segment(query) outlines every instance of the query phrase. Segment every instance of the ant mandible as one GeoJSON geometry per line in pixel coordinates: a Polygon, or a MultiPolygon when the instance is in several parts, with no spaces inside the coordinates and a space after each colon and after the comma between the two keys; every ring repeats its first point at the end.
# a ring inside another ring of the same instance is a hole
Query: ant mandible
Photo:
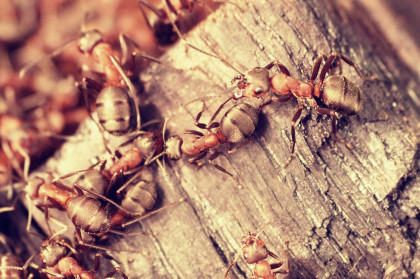
{"type": "Polygon", "coordinates": [[[362,110],[363,104],[363,95],[359,87],[347,78],[341,75],[333,75],[326,77],[327,72],[331,69],[333,63],[337,58],[343,61],[355,69],[356,73],[364,80],[371,80],[376,79],[376,75],[368,76],[364,76],[357,68],[352,60],[340,53],[333,53],[328,57],[321,55],[315,62],[309,82],[300,81],[295,78],[290,76],[288,69],[282,64],[276,61],[270,63],[263,68],[257,67],[253,69],[246,74],[242,74],[233,78],[232,83],[236,81],[239,92],[235,93],[233,98],[238,99],[244,97],[261,97],[271,91],[276,95],[272,97],[272,101],[281,102],[286,102],[290,100],[294,97],[298,100],[298,109],[292,119],[291,127],[292,145],[290,156],[283,167],[287,166],[290,162],[294,153],[296,141],[295,130],[296,123],[299,119],[304,106],[309,106],[313,108],[321,115],[329,115],[332,119],[332,135],[334,139],[344,144],[352,151],[353,146],[341,138],[337,133],[337,125],[336,112],[345,115],[356,115],[362,110]],[[275,66],[281,71],[270,77],[269,70],[275,66]],[[324,66],[322,67],[318,82],[315,82],[319,72],[322,60],[326,60],[324,66]]]}

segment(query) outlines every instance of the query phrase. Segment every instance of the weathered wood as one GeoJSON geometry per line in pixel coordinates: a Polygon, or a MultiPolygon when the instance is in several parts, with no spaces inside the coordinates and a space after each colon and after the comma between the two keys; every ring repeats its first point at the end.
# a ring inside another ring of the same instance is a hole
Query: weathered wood
{"type": "MultiPolygon", "coordinates": [[[[363,83],[349,66],[343,64],[343,74],[355,81],[365,93],[364,109],[359,116],[339,119],[339,134],[356,147],[351,151],[331,139],[330,120],[306,109],[297,128],[297,155],[286,169],[281,167],[289,154],[291,145],[290,123],[297,106],[296,100],[283,104],[273,104],[264,108],[254,142],[225,158],[219,156],[218,163],[234,174],[237,179],[233,179],[209,165],[198,168],[187,163],[185,159],[167,166],[168,177],[156,169],[156,179],[161,189],[162,204],[186,197],[188,202],[141,222],[144,230],[155,233],[150,236],[131,236],[112,239],[110,247],[121,249],[139,248],[139,253],[112,253],[120,261],[130,278],[222,278],[228,264],[239,250],[241,237],[249,231],[258,232],[268,221],[272,222],[261,235],[270,249],[281,255],[286,240],[290,241],[291,278],[412,278],[420,268],[418,231],[419,185],[419,147],[417,131],[419,123],[418,106],[413,98],[418,96],[418,77],[401,62],[378,31],[366,11],[346,2],[326,1],[266,1],[254,0],[241,3],[244,12],[231,5],[224,5],[188,36],[188,41],[206,50],[211,48],[242,71],[277,60],[287,66],[292,75],[304,80],[308,80],[317,55],[339,51],[351,57],[364,74],[377,74],[378,81],[363,83]]],[[[140,97],[143,118],[169,117],[168,129],[171,134],[182,134],[183,130],[195,128],[193,117],[203,104],[195,99],[204,99],[207,109],[203,117],[208,120],[211,114],[226,97],[231,78],[237,74],[217,60],[190,49],[186,54],[184,45],[177,45],[164,56],[163,61],[185,71],[178,72],[161,65],[153,65],[142,76],[147,92],[140,97]]],[[[50,170],[64,173],[85,167],[94,154],[102,154],[100,140],[88,146],[84,143],[98,137],[97,130],[91,125],[81,131],[83,142],[69,142],[45,167],[50,170]]],[[[238,266],[232,270],[239,278],[250,277],[252,270],[241,258],[238,266]]],[[[129,231],[139,230],[135,224],[129,231]]]]}

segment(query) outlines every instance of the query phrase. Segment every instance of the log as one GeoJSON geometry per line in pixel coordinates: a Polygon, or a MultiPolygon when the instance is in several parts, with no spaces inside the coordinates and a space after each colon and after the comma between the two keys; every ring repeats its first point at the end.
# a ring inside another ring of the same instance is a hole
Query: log
{"type": "MultiPolygon", "coordinates": [[[[413,278],[419,275],[420,265],[418,229],[419,188],[419,130],[418,75],[399,59],[398,52],[390,46],[371,17],[370,12],[357,2],[341,1],[266,1],[254,0],[240,2],[243,12],[234,5],[224,4],[204,22],[188,34],[188,42],[226,59],[242,72],[278,60],[288,68],[293,76],[305,81],[309,79],[315,59],[320,55],[337,51],[349,56],[365,75],[376,74],[378,80],[364,83],[349,66],[342,63],[342,73],[359,85],[364,94],[364,109],[357,117],[339,117],[338,133],[355,147],[352,151],[332,140],[330,120],[306,108],[296,129],[296,155],[287,168],[281,168],[289,155],[291,147],[290,121],[297,108],[297,101],[271,104],[263,108],[253,143],[226,157],[220,156],[216,161],[235,176],[230,177],[207,164],[199,168],[188,163],[185,158],[177,162],[167,162],[167,177],[159,168],[154,169],[159,186],[161,206],[184,196],[188,201],[155,215],[129,228],[130,233],[143,229],[151,235],[114,237],[109,240],[110,249],[138,249],[139,253],[109,252],[122,263],[122,268],[130,278],[222,278],[229,264],[240,250],[242,237],[249,232],[259,232],[270,222],[261,235],[268,248],[284,259],[285,241],[289,241],[287,254],[290,260],[290,278],[413,278]]],[[[143,119],[168,118],[168,133],[183,135],[184,129],[194,129],[194,117],[205,103],[203,121],[207,121],[219,105],[232,93],[230,81],[237,73],[218,60],[186,47],[181,42],[163,56],[162,61],[183,71],[177,71],[164,65],[153,65],[140,75],[146,90],[139,98],[143,119]]],[[[83,140],[67,143],[41,170],[62,174],[88,166],[91,157],[104,155],[98,131],[88,119],[77,133],[83,140]]],[[[253,267],[240,258],[231,275],[240,278],[251,278],[253,267]]],[[[103,274],[110,264],[103,264],[103,274]]]]}

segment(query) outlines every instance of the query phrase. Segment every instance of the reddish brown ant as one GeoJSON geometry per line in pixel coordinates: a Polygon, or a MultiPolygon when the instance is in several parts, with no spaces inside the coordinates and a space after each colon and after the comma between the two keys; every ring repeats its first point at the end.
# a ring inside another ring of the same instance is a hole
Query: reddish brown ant
{"type": "MultiPolygon", "coordinates": [[[[194,8],[197,4],[202,5],[209,9],[210,11],[214,10],[206,2],[198,0],[161,0],[161,7],[156,7],[147,0],[139,0],[138,2],[139,6],[147,25],[153,33],[154,36],[157,41],[158,45],[167,46],[176,42],[178,38],[184,40],[184,36],[180,30],[180,26],[184,18],[188,15],[192,13],[194,8]],[[143,7],[146,7],[153,12],[156,17],[150,20],[143,7]],[[174,15],[175,19],[172,18],[174,15]]],[[[219,1],[221,0],[212,2],[229,3],[234,5],[242,10],[237,4],[229,1],[219,1]]]]}
{"type": "MultiPolygon", "coordinates": [[[[76,251],[65,238],[58,237],[44,241],[39,252],[43,263],[47,267],[44,269],[39,269],[42,273],[46,273],[47,275],[56,276],[60,278],[72,278],[93,279],[95,278],[95,274],[99,269],[99,258],[103,257],[109,260],[116,261],[113,257],[101,253],[97,253],[94,260],[95,266],[93,271],[85,270],[75,258],[70,256],[69,253],[77,255],[76,251]]],[[[128,277],[120,270],[119,265],[109,272],[107,276],[111,276],[117,272],[120,273],[123,278],[127,279],[128,277]]]]}
{"type": "MultiPolygon", "coordinates": [[[[40,157],[44,151],[48,150],[51,144],[50,138],[67,139],[67,136],[62,136],[49,132],[38,131],[38,130],[32,127],[27,127],[21,119],[8,115],[0,115],[0,137],[2,150],[0,154],[0,169],[7,169],[8,164],[10,164],[22,180],[26,181],[28,177],[31,160],[31,157],[40,157]],[[23,170],[21,166],[23,163],[23,170]]],[[[0,180],[1,184],[10,182],[10,175],[3,173],[0,180]]]]}
{"type": "Polygon", "coordinates": [[[138,3],[141,11],[145,19],[146,23],[151,30],[159,45],[164,46],[170,45],[177,41],[178,37],[179,38],[183,39],[182,33],[179,29],[179,20],[183,15],[192,11],[194,4],[200,2],[196,0],[162,0],[163,7],[158,8],[153,5],[146,0],[139,0],[138,3]],[[146,7],[152,11],[157,17],[150,21],[143,7],[146,7]],[[175,15],[176,20],[172,19],[171,15],[175,15]]]}
{"type": "Polygon", "coordinates": [[[73,184],[74,191],[55,179],[50,183],[41,178],[37,177],[31,185],[31,189],[27,189],[28,195],[31,200],[39,198],[45,201],[41,204],[37,204],[37,207],[45,209],[47,219],[48,217],[48,208],[56,208],[63,211],[66,211],[69,218],[75,226],[80,245],[88,246],[98,249],[105,249],[100,247],[84,243],[81,237],[81,230],[82,230],[93,236],[100,237],[110,232],[113,233],[122,234],[111,229],[114,227],[119,228],[123,228],[133,223],[137,222],[178,203],[183,201],[184,199],[169,204],[156,210],[144,214],[134,213],[128,211],[103,195],[94,192],[76,183],[73,184]],[[83,191],[87,192],[109,203],[104,206],[98,199],[86,196],[83,191]],[[111,211],[108,206],[111,204],[116,207],[118,211],[111,211]],[[127,222],[123,222],[127,217],[133,219],[127,222]]]}
{"type": "Polygon", "coordinates": [[[21,279],[26,278],[25,273],[27,264],[23,265],[23,264],[20,258],[17,254],[17,250],[8,237],[1,233],[0,234],[0,241],[2,248],[2,253],[0,257],[0,279],[4,279],[13,278],[21,279]]]}
{"type": "MultiPolygon", "coordinates": [[[[286,259],[286,265],[285,269],[279,269],[284,264],[278,256],[269,250],[267,248],[263,240],[260,239],[259,234],[249,233],[248,235],[243,237],[241,241],[243,245],[241,249],[244,258],[247,264],[255,264],[253,272],[254,278],[272,279],[276,279],[276,274],[288,274],[290,270],[289,264],[289,260],[287,254],[287,249],[284,250],[284,255],[286,259]],[[268,257],[272,257],[278,262],[271,264],[267,261],[268,257]]],[[[236,264],[240,254],[238,253],[233,262],[229,266],[225,274],[225,278],[229,278],[229,272],[235,264],[236,264]]]]}
{"type": "Polygon", "coordinates": [[[208,162],[219,170],[232,176],[233,175],[217,164],[212,161],[220,155],[218,146],[223,143],[228,143],[230,147],[228,153],[232,153],[248,144],[252,141],[252,136],[258,123],[259,114],[265,103],[261,103],[256,109],[253,105],[244,102],[233,106],[225,113],[220,122],[213,121],[227,102],[231,101],[231,97],[219,107],[211,118],[209,124],[199,123],[202,111],[196,116],[196,126],[201,129],[207,130],[207,134],[194,130],[187,130],[183,133],[193,135],[193,137],[184,139],[177,135],[169,138],[165,144],[165,151],[161,154],[166,154],[170,160],[178,160],[185,154],[192,156],[188,160],[189,163],[198,164],[200,160],[207,156],[210,150],[214,150],[212,154],[208,157],[208,162]],[[234,149],[233,144],[238,144],[234,149]]]}
{"type": "Polygon", "coordinates": [[[303,82],[291,77],[287,68],[283,65],[275,61],[262,68],[258,67],[254,68],[245,75],[241,74],[233,79],[232,83],[236,81],[239,92],[235,93],[234,99],[238,99],[244,97],[260,97],[272,91],[275,95],[272,99],[273,101],[284,102],[288,101],[294,97],[297,98],[299,107],[292,119],[291,129],[292,139],[292,149],[289,158],[284,167],[291,161],[295,148],[296,141],[295,130],[296,123],[299,119],[304,106],[309,106],[315,109],[319,114],[332,116],[332,134],[333,138],[345,144],[349,149],[353,149],[352,145],[343,140],[337,133],[336,112],[345,115],[353,115],[357,114],[361,111],[363,96],[361,90],[351,81],[345,77],[340,75],[332,75],[326,78],[326,74],[330,70],[335,59],[340,59],[355,69],[358,75],[364,80],[372,80],[376,78],[374,75],[369,77],[362,75],[352,60],[340,53],[333,53],[328,58],[324,55],[320,56],[315,62],[309,82],[303,82]],[[270,77],[269,70],[275,66],[281,71],[270,77]],[[319,81],[315,82],[319,72],[322,60],[326,60],[319,76],[319,81]]]}

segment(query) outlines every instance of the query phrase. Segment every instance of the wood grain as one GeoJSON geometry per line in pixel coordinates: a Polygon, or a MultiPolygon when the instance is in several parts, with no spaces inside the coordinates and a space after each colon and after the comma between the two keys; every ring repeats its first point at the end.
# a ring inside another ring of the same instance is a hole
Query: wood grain
{"type": "MultiPolygon", "coordinates": [[[[225,4],[188,35],[189,42],[205,50],[215,52],[243,71],[277,60],[284,64],[295,77],[308,81],[315,58],[336,51],[350,56],[364,74],[376,74],[379,80],[364,83],[349,66],[342,64],[343,74],[357,83],[364,93],[364,109],[358,117],[339,117],[339,134],[356,147],[351,151],[331,138],[330,119],[322,117],[313,111],[305,110],[297,129],[297,148],[295,158],[287,168],[281,168],[291,149],[290,121],[298,106],[295,100],[282,104],[271,104],[263,109],[253,143],[226,157],[220,156],[217,162],[236,176],[234,180],[207,164],[198,169],[185,160],[168,163],[166,176],[156,167],[156,180],[160,187],[161,205],[185,197],[189,201],[142,222],[142,229],[154,235],[117,237],[110,240],[110,247],[121,249],[138,249],[139,253],[111,252],[122,264],[125,272],[132,278],[222,278],[228,264],[239,250],[241,237],[249,232],[259,232],[269,220],[271,224],[260,235],[270,249],[283,257],[284,241],[290,241],[288,254],[291,262],[290,278],[413,278],[420,268],[418,231],[419,181],[418,105],[414,99],[418,94],[418,77],[401,61],[370,19],[369,13],[355,2],[333,1],[254,1],[240,2],[243,12],[233,5],[225,4]]],[[[184,71],[176,71],[163,65],[152,65],[141,77],[147,91],[140,96],[142,119],[169,118],[168,129],[170,134],[182,134],[184,129],[194,129],[194,117],[205,100],[206,110],[203,117],[208,120],[212,113],[229,94],[230,80],[237,74],[218,60],[178,44],[163,57],[164,62],[184,71]]],[[[103,153],[96,128],[88,122],[78,131],[83,141],[68,142],[45,166],[47,170],[64,173],[86,166],[90,158],[103,153]]],[[[241,259],[233,272],[239,278],[251,277],[252,268],[241,259]]],[[[128,231],[139,231],[139,225],[133,225],[128,231]]]]}

